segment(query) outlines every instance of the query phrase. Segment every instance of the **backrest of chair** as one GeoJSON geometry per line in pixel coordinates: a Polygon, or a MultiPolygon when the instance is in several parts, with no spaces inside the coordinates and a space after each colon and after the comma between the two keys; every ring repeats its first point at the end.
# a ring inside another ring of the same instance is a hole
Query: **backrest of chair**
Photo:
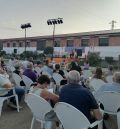
{"type": "Polygon", "coordinates": [[[120,107],[120,93],[114,92],[106,91],[104,92],[103,92],[99,95],[97,99],[98,99],[99,102],[103,104],[104,108],[104,110],[106,113],[110,113],[113,114],[117,113],[117,111],[120,107]]]}
{"type": "Polygon", "coordinates": [[[33,84],[33,81],[28,77],[24,75],[22,75],[22,78],[25,84],[28,89],[30,88],[31,84],[33,84]]]}
{"type": "Polygon", "coordinates": [[[113,75],[110,75],[106,77],[107,82],[109,83],[113,83],[113,75]]]}
{"type": "Polygon", "coordinates": [[[48,72],[44,71],[43,70],[42,75],[47,75],[50,79],[51,77],[51,76],[48,72]]]}
{"type": "Polygon", "coordinates": [[[56,104],[54,109],[56,113],[64,128],[65,129],[85,129],[83,128],[87,129],[90,125],[90,123],[84,114],[77,109],[71,105],[63,102],[60,102],[56,104]]]}
{"type": "Polygon", "coordinates": [[[20,85],[20,81],[21,83],[22,79],[18,74],[14,73],[12,73],[13,78],[15,82],[19,87],[20,85]]]}
{"type": "Polygon", "coordinates": [[[103,80],[94,78],[92,79],[91,79],[89,84],[92,88],[93,87],[94,90],[96,91],[100,89],[101,87],[102,86],[106,84],[103,80]]]}
{"type": "Polygon", "coordinates": [[[36,118],[34,119],[40,120],[44,120],[45,114],[51,111],[52,109],[52,108],[48,102],[46,100],[39,96],[31,93],[30,93],[26,95],[26,97],[25,101],[30,109],[31,109],[32,112],[34,117],[36,118]]]}
{"type": "Polygon", "coordinates": [[[91,70],[83,70],[83,75],[85,79],[87,79],[92,76],[92,74],[91,70]]]}
{"type": "Polygon", "coordinates": [[[53,78],[58,86],[59,85],[60,85],[61,80],[63,80],[63,78],[60,74],[56,73],[53,73],[53,78]]]}

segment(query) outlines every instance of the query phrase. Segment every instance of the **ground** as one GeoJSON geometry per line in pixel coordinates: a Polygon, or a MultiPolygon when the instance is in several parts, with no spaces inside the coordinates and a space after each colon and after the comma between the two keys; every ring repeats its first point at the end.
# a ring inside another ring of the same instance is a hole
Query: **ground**
{"type": "MultiPolygon", "coordinates": [[[[23,104],[24,108],[20,110],[19,114],[16,110],[14,110],[12,109],[6,105],[6,102],[3,107],[2,114],[0,118],[0,129],[30,129],[31,122],[32,118],[32,114],[31,112],[25,103],[23,104]]],[[[35,125],[35,129],[40,129],[40,123],[36,122],[35,125]]]]}

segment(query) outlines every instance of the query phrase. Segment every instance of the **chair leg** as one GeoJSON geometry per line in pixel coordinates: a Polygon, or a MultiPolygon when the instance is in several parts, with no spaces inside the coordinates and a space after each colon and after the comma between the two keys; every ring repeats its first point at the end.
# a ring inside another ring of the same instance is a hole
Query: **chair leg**
{"type": "Polygon", "coordinates": [[[117,113],[117,123],[118,129],[120,129],[120,111],[118,112],[117,113]]]}
{"type": "Polygon", "coordinates": [[[1,115],[2,109],[4,100],[7,100],[3,98],[0,98],[0,117],[1,115]]]}
{"type": "Polygon", "coordinates": [[[18,96],[16,94],[15,96],[17,108],[18,113],[19,111],[19,107],[18,96]]]}
{"type": "Polygon", "coordinates": [[[103,121],[100,121],[102,122],[98,124],[98,129],[103,129],[103,121]]]}
{"type": "Polygon", "coordinates": [[[30,129],[33,129],[35,121],[35,118],[33,116],[32,120],[30,129]]]}

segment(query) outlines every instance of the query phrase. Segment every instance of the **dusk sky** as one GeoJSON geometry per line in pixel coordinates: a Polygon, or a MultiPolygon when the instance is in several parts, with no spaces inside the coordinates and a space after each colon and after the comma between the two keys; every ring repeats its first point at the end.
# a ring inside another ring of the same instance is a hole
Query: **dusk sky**
{"type": "Polygon", "coordinates": [[[0,39],[11,38],[24,37],[24,32],[25,31],[20,28],[21,24],[27,23],[31,23],[32,27],[28,29],[27,30],[27,35],[28,37],[35,36],[48,35],[52,35],[53,27],[54,26],[49,26],[47,25],[47,21],[48,19],[59,18],[57,17],[63,18],[63,24],[60,24],[56,25],[56,29],[55,34],[75,33],[80,32],[96,31],[101,30],[108,30],[111,28],[109,23],[113,20],[117,21],[116,25],[115,23],[115,28],[118,29],[120,28],[120,0],[0,0],[0,39]]]}

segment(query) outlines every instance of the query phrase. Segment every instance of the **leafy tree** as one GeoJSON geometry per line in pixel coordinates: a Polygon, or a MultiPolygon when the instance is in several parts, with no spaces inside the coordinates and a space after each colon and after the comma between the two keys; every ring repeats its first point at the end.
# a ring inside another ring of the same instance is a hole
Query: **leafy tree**
{"type": "Polygon", "coordinates": [[[91,66],[96,66],[94,67],[99,66],[100,66],[101,60],[100,55],[99,57],[99,53],[94,53],[96,52],[92,53],[89,53],[88,56],[88,61],[91,66]]]}
{"type": "Polygon", "coordinates": [[[49,54],[53,54],[53,50],[54,52],[53,47],[52,47],[49,46],[45,48],[44,53],[44,54],[48,55],[49,54]]]}

